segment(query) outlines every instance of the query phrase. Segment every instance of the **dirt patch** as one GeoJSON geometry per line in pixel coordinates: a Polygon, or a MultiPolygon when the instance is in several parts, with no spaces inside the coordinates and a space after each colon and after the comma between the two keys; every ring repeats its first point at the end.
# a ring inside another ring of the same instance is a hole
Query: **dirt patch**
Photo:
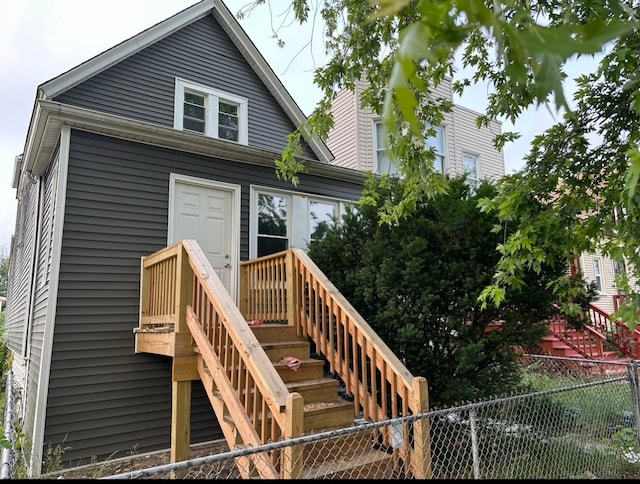
{"type": "MultiPolygon", "coordinates": [[[[108,460],[98,463],[85,465],[48,474],[42,478],[51,479],[96,479],[150,468],[165,465],[170,463],[170,451],[168,450],[108,460]]],[[[191,451],[191,458],[205,457],[211,455],[220,454],[229,450],[226,442],[222,441],[209,442],[211,443],[193,445],[191,451]]]]}

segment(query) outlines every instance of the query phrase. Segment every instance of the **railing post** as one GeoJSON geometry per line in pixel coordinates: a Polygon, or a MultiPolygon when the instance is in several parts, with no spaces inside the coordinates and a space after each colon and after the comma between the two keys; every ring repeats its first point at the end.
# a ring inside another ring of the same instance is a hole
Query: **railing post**
{"type": "Polygon", "coordinates": [[[249,283],[248,276],[249,278],[248,266],[240,264],[239,271],[239,299],[238,303],[241,314],[246,317],[248,313],[249,308],[248,293],[249,287],[249,283]]]}
{"type": "Polygon", "coordinates": [[[296,283],[297,275],[295,269],[295,254],[293,250],[289,250],[287,254],[286,261],[286,302],[287,320],[289,326],[296,326],[297,310],[297,302],[296,283]]]}
{"type": "MultiPolygon", "coordinates": [[[[294,392],[287,395],[285,411],[285,420],[284,437],[286,441],[303,435],[304,405],[304,398],[298,393],[294,392]]],[[[301,478],[304,461],[304,445],[299,444],[289,446],[284,448],[282,458],[282,479],[297,479],[301,478]]]]}
{"type": "MultiPolygon", "coordinates": [[[[191,381],[187,380],[179,380],[177,376],[181,374],[180,367],[183,359],[179,357],[193,354],[191,347],[191,334],[187,324],[187,306],[192,305],[193,293],[193,275],[184,246],[181,246],[177,254],[175,281],[175,297],[174,349],[172,387],[172,418],[171,441],[171,462],[179,462],[190,458],[191,381]]],[[[182,478],[181,473],[177,472],[173,477],[182,478]]]]}
{"type": "MultiPolygon", "coordinates": [[[[413,465],[414,473],[414,477],[418,479],[430,479],[432,476],[432,467],[430,445],[430,422],[428,417],[423,417],[416,420],[413,425],[413,447],[414,455],[411,461],[413,465]]],[[[412,393],[414,402],[414,406],[413,410],[414,414],[428,413],[428,388],[426,379],[423,377],[415,377],[412,382],[412,393]]]]}

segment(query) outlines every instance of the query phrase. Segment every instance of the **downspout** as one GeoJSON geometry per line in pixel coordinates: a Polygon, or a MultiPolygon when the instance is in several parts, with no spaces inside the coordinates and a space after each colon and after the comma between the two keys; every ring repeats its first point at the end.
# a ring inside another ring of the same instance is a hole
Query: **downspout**
{"type": "Polygon", "coordinates": [[[0,475],[0,479],[11,479],[11,457],[14,445],[13,436],[13,416],[12,412],[13,398],[13,384],[12,371],[8,371],[7,375],[5,395],[5,407],[4,430],[4,436],[7,442],[11,444],[9,448],[2,448],[0,475]]]}

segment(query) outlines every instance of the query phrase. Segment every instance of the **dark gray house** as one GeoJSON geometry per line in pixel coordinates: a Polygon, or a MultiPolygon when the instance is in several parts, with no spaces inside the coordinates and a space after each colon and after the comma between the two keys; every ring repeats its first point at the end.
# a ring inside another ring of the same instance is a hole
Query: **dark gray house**
{"type": "MultiPolygon", "coordinates": [[[[32,451],[31,475],[40,476],[45,452],[60,446],[65,467],[169,447],[171,427],[171,361],[160,356],[135,353],[133,329],[140,323],[140,259],[180,239],[196,239],[233,298],[237,296],[238,262],[291,247],[305,248],[321,223],[360,196],[365,173],[331,165],[332,154],[320,140],[308,139],[303,152],[308,169],[296,187],[276,177],[274,163],[287,143],[287,137],[304,119],[304,115],[221,0],[204,0],[39,86],[23,153],[16,160],[13,183],[19,201],[11,259],[5,338],[14,358],[12,370],[22,398],[18,416],[32,451]],[[277,213],[277,229],[262,220],[277,213]]],[[[220,428],[202,388],[194,385],[191,416],[192,444],[221,438],[220,428]]]]}

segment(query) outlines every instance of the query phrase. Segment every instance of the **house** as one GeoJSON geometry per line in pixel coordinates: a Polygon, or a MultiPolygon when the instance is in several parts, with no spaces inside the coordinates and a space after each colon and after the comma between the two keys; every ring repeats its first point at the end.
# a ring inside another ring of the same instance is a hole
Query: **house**
{"type": "MultiPolygon", "coordinates": [[[[496,181],[506,174],[503,153],[495,148],[492,141],[497,134],[501,134],[501,124],[495,120],[482,127],[476,126],[476,118],[481,114],[454,103],[452,111],[445,114],[443,125],[435,127],[436,135],[428,139],[429,146],[434,148],[436,156],[434,164],[435,170],[445,175],[458,176],[466,172],[469,182],[476,183],[480,180],[496,181]]],[[[356,83],[354,91],[343,89],[338,95],[332,106],[334,125],[328,136],[327,144],[334,156],[332,164],[380,174],[396,174],[398,169],[390,161],[384,147],[382,118],[369,108],[361,108],[360,103],[361,92],[366,86],[364,80],[356,83]]],[[[594,304],[609,314],[617,310],[617,299],[622,293],[615,280],[616,276],[625,269],[624,261],[615,261],[598,252],[584,253],[577,259],[579,270],[588,282],[594,281],[599,292],[594,304]]],[[[452,79],[447,78],[434,90],[434,96],[453,103],[452,79]]]]}
{"type": "MultiPolygon", "coordinates": [[[[501,124],[493,120],[488,127],[476,127],[476,118],[480,114],[454,103],[452,111],[445,114],[444,124],[434,127],[436,135],[428,138],[429,146],[434,148],[436,157],[434,164],[435,170],[445,175],[456,176],[466,172],[469,180],[476,183],[483,179],[495,181],[505,174],[503,154],[494,147],[492,138],[501,133],[501,124]]],[[[360,94],[366,86],[364,80],[356,83],[355,91],[342,90],[332,105],[332,111],[334,118],[334,126],[328,137],[327,144],[334,156],[332,164],[380,174],[395,174],[398,170],[389,160],[384,148],[382,118],[369,108],[361,108],[360,103],[360,94]]],[[[447,78],[434,91],[435,96],[453,102],[451,79],[447,78]]]]}
{"type": "MultiPolygon", "coordinates": [[[[47,450],[61,449],[64,466],[75,466],[92,461],[170,447],[172,407],[172,366],[169,358],[136,351],[133,333],[140,320],[141,259],[183,238],[196,240],[232,298],[238,299],[238,265],[242,261],[290,247],[304,248],[320,223],[360,196],[364,180],[362,172],[330,164],[332,155],[326,145],[316,139],[307,139],[302,151],[308,169],[296,187],[277,178],[274,163],[286,145],[288,135],[302,123],[304,115],[222,1],[203,0],[39,86],[22,155],[17,156],[12,184],[19,200],[11,258],[5,337],[13,356],[14,380],[22,397],[17,414],[31,448],[31,474],[39,476],[47,450]]],[[[220,439],[222,432],[199,381],[194,384],[191,414],[191,443],[220,439]]]]}

